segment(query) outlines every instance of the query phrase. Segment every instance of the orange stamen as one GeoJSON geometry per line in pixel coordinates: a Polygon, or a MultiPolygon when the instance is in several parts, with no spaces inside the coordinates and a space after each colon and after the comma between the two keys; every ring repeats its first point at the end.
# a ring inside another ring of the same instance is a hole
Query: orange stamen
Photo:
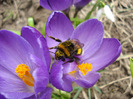
{"type": "Polygon", "coordinates": [[[29,71],[30,71],[30,68],[25,64],[19,64],[16,69],[15,71],[18,75],[19,78],[24,81],[25,84],[29,86],[34,86],[34,80],[32,76],[29,71]]]}
{"type": "Polygon", "coordinates": [[[84,75],[88,74],[86,73],[92,70],[92,64],[90,63],[88,64],[83,62],[82,64],[77,66],[79,68],[83,75],[84,75]]]}

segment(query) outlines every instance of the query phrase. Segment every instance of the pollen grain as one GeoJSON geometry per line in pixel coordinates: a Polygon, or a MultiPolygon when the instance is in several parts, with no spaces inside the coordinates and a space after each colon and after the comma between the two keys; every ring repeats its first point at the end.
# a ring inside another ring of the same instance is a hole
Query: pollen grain
{"type": "Polygon", "coordinates": [[[83,62],[82,64],[77,66],[80,70],[83,75],[85,76],[87,73],[88,72],[92,70],[92,68],[93,68],[91,63],[88,64],[83,62]]]}

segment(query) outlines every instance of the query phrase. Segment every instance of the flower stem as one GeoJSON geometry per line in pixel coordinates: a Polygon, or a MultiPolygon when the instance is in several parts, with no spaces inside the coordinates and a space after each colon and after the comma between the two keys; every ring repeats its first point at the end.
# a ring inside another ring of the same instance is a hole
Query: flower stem
{"type": "Polygon", "coordinates": [[[92,13],[96,8],[98,4],[101,0],[97,0],[97,1],[91,10],[87,15],[85,18],[85,20],[89,19],[92,13]]]}

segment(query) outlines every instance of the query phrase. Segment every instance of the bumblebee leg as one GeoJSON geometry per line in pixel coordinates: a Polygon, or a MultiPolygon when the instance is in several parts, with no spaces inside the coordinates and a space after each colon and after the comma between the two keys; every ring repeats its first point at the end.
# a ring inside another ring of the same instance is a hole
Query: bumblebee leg
{"type": "Polygon", "coordinates": [[[58,47],[59,46],[55,46],[55,47],[48,48],[51,49],[57,49],[58,47]]]}
{"type": "Polygon", "coordinates": [[[78,66],[79,64],[79,60],[81,60],[77,57],[73,57],[75,56],[71,57],[69,61],[64,62],[63,65],[67,63],[70,63],[75,61],[78,66]]]}
{"type": "Polygon", "coordinates": [[[48,52],[55,54],[54,52],[50,51],[48,52]]]}
{"type": "Polygon", "coordinates": [[[70,38],[67,39],[70,40],[70,38]]]}
{"type": "Polygon", "coordinates": [[[55,38],[51,36],[47,36],[50,38],[58,42],[63,42],[59,39],[55,38]]]}
{"type": "Polygon", "coordinates": [[[71,60],[64,62],[63,65],[67,63],[70,63],[74,61],[74,59],[71,59],[71,60]]]}
{"type": "Polygon", "coordinates": [[[79,61],[80,59],[76,57],[74,57],[76,64],[79,65],[79,61]]]}

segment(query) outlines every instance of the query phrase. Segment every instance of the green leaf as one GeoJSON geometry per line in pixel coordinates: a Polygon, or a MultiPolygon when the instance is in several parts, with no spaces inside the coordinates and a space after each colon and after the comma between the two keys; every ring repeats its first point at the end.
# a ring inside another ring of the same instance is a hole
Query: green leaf
{"type": "Polygon", "coordinates": [[[73,99],[77,99],[77,98],[82,90],[81,86],[77,91],[78,92],[74,95],[73,99]]]}
{"type": "Polygon", "coordinates": [[[105,71],[105,69],[101,69],[103,70],[97,71],[100,73],[104,71],[105,71]]]}
{"type": "Polygon", "coordinates": [[[73,87],[73,90],[69,93],[73,93],[74,91],[79,89],[81,87],[77,86],[79,87],[73,87]]]}
{"type": "Polygon", "coordinates": [[[77,17],[73,18],[70,18],[71,22],[72,21],[74,28],[75,28],[81,23],[85,21],[86,20],[80,19],[77,17]]]}
{"type": "Polygon", "coordinates": [[[133,79],[133,59],[131,57],[130,59],[130,68],[132,77],[133,79]]]}
{"type": "Polygon", "coordinates": [[[100,89],[95,85],[94,88],[101,94],[102,93],[100,89]]]}
{"type": "Polygon", "coordinates": [[[54,93],[52,93],[51,99],[60,99],[60,96],[58,94],[54,93]]]}
{"type": "Polygon", "coordinates": [[[45,31],[46,23],[44,23],[44,25],[41,31],[41,33],[45,38],[45,31]]]}
{"type": "Polygon", "coordinates": [[[21,32],[19,31],[9,30],[11,31],[17,34],[17,35],[21,35],[21,32]]]}
{"type": "Polygon", "coordinates": [[[59,93],[61,97],[61,99],[70,99],[70,95],[71,97],[70,93],[63,91],[59,90],[59,93]]]}
{"type": "Polygon", "coordinates": [[[88,89],[88,94],[89,96],[88,95],[89,99],[91,99],[91,88],[88,89]]]}
{"type": "Polygon", "coordinates": [[[34,21],[33,17],[29,17],[28,20],[28,25],[32,27],[34,27],[34,21]]]}

